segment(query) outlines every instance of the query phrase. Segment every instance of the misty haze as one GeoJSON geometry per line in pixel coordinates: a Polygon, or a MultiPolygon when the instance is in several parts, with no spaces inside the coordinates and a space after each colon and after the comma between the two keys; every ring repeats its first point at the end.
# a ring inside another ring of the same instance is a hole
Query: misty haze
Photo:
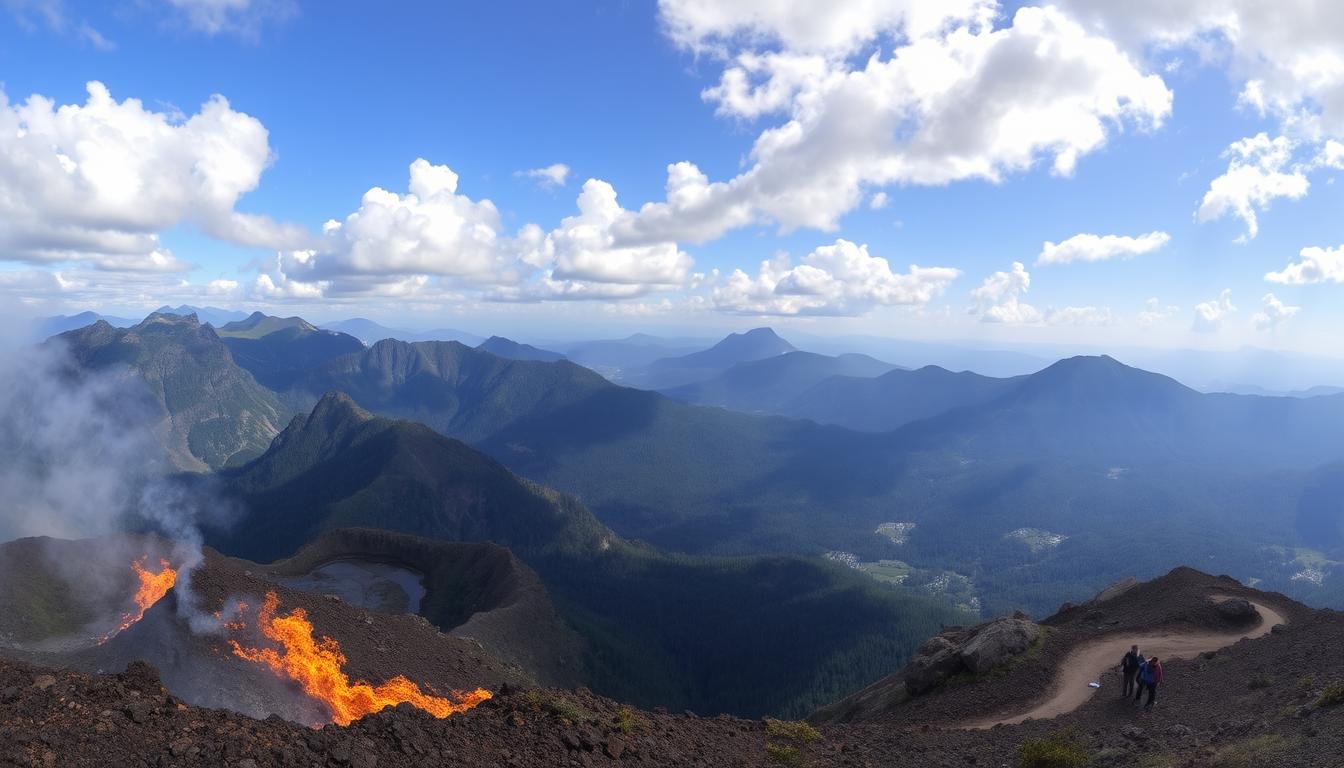
{"type": "Polygon", "coordinates": [[[0,767],[209,766],[894,766],[1052,768],[1344,768],[1344,183],[1344,12],[1317,1],[693,0],[366,4],[279,0],[8,0],[0,3],[0,767]]]}

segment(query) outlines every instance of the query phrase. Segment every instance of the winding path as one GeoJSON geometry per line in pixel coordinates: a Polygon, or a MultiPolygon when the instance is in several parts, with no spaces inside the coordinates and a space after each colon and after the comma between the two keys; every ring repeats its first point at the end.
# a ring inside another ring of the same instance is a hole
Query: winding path
{"type": "Polygon", "coordinates": [[[987,729],[1002,724],[1017,724],[1029,719],[1046,719],[1074,711],[1100,689],[1089,688],[1088,682],[1097,680],[1106,672],[1116,667],[1130,645],[1137,644],[1145,656],[1157,656],[1161,659],[1184,658],[1229,646],[1242,639],[1251,639],[1264,636],[1277,624],[1287,624],[1287,619],[1282,614],[1262,603],[1251,601],[1261,616],[1261,622],[1249,631],[1238,633],[1171,633],[1115,635],[1082,644],[1068,653],[1060,667],[1062,671],[1053,682],[1049,696],[1025,712],[1006,717],[979,721],[961,726],[967,729],[987,729]]]}

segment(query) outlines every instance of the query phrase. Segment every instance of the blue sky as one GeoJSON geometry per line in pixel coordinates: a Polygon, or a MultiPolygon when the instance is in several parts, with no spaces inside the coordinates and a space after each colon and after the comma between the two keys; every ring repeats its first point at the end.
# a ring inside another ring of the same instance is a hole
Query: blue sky
{"type": "Polygon", "coordinates": [[[816,332],[1021,342],[1280,347],[1333,354],[1344,311],[1339,145],[1344,126],[1344,53],[1336,23],[1304,0],[1276,14],[1265,32],[1264,3],[1136,4],[1127,19],[1110,18],[1107,2],[1079,0],[1047,10],[975,0],[836,4],[818,21],[802,2],[387,3],[381,4],[182,0],[91,3],[8,0],[0,17],[0,78],[19,140],[0,137],[0,199],[52,199],[0,205],[0,215],[32,226],[0,225],[0,291],[35,313],[95,308],[122,315],[176,302],[268,309],[322,319],[364,314],[393,324],[553,337],[737,328],[766,323],[816,332]],[[136,114],[74,120],[48,130],[18,107],[36,93],[59,108],[87,109],[87,82],[102,82],[114,103],[140,100],[136,114]],[[992,47],[996,65],[968,64],[944,87],[936,64],[881,74],[876,68],[922,51],[967,56],[992,47]],[[710,92],[748,57],[767,63],[746,71],[755,85],[780,86],[764,111],[710,92]],[[684,160],[725,186],[681,207],[668,203],[668,165],[684,160]],[[31,168],[62,168],[73,179],[98,166],[112,156],[164,195],[157,200],[107,174],[66,189],[31,168]],[[443,206],[407,205],[409,167],[418,157],[458,174],[455,188],[427,180],[443,206]],[[374,186],[396,196],[377,204],[423,218],[429,229],[346,221],[374,186]],[[1080,235],[1124,238],[1110,251],[1077,241],[1096,261],[1037,264],[1044,245],[1080,235]],[[217,93],[246,130],[210,128],[187,140],[172,136],[217,93]],[[586,179],[606,181],[620,203],[595,219],[572,222],[586,179]],[[759,149],[767,135],[793,124],[803,137],[774,155],[759,149]],[[570,169],[563,183],[543,184],[523,172],[559,163],[570,169]],[[129,147],[99,144],[109,131],[131,132],[163,120],[129,147]],[[1200,217],[1201,201],[1219,182],[1231,202],[1200,217]],[[1323,249],[1305,271],[1284,272],[1304,248],[1323,249]],[[1161,233],[1160,246],[1132,255],[1133,240],[1161,233]],[[212,166],[215,142],[243,158],[212,166]],[[1229,149],[1264,133],[1255,155],[1229,149]],[[866,117],[885,108],[898,117],[869,124],[866,117]],[[1068,149],[1077,161],[1062,172],[1055,161],[1068,149]],[[1237,201],[1257,219],[1254,238],[1237,201]]]}

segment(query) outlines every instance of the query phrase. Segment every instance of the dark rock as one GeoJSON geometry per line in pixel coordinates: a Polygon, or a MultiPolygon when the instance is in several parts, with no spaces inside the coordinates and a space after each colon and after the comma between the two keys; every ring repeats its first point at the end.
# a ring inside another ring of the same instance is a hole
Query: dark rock
{"type": "Polygon", "coordinates": [[[1244,598],[1237,597],[1224,600],[1216,603],[1216,609],[1219,616],[1230,623],[1248,623],[1256,619],[1259,615],[1254,605],[1244,598]]]}
{"type": "Polygon", "coordinates": [[[950,647],[939,651],[931,656],[921,655],[914,658],[907,666],[904,673],[905,687],[910,694],[917,695],[924,693],[935,687],[948,677],[961,670],[963,662],[956,649],[950,647]]]}
{"type": "Polygon", "coordinates": [[[1138,581],[1136,577],[1131,577],[1115,582],[1103,590],[1094,597],[1092,603],[1102,603],[1115,598],[1123,594],[1138,585],[1138,581]]]}
{"type": "Polygon", "coordinates": [[[613,759],[620,759],[626,748],[625,741],[619,736],[612,735],[608,737],[604,746],[604,751],[607,756],[613,759]]]}

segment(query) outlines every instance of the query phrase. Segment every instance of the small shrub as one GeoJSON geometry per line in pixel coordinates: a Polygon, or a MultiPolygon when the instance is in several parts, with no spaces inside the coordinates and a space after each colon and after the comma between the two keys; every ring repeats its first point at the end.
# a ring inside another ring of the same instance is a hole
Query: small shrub
{"type": "Polygon", "coordinates": [[[1273,685],[1273,679],[1265,675],[1255,675],[1248,679],[1247,683],[1247,687],[1252,690],[1258,690],[1268,688],[1273,685]]]}
{"type": "Polygon", "coordinates": [[[524,701],[529,708],[535,711],[539,711],[544,701],[543,695],[541,691],[533,690],[527,692],[524,696],[524,701]]]}
{"type": "Polygon", "coordinates": [[[1306,693],[1314,689],[1317,683],[1317,678],[1313,675],[1306,675],[1298,680],[1297,687],[1299,692],[1306,693]]]}
{"type": "Polygon", "coordinates": [[[788,745],[772,743],[766,744],[766,751],[769,758],[774,761],[783,765],[792,766],[797,766],[802,764],[802,758],[800,753],[797,748],[788,745]]]}
{"type": "Polygon", "coordinates": [[[820,733],[810,724],[800,721],[784,721],[772,719],[766,719],[766,732],[768,737],[786,739],[801,745],[807,745],[818,741],[821,737],[820,733]]]}
{"type": "Polygon", "coordinates": [[[1076,731],[1068,730],[1041,738],[1028,739],[1018,746],[1018,759],[1020,768],[1080,768],[1090,763],[1090,756],[1081,736],[1076,731]]]}
{"type": "Polygon", "coordinates": [[[1224,747],[1214,754],[1211,764],[1216,768],[1257,768],[1285,755],[1295,746],[1295,742],[1289,740],[1278,734],[1269,734],[1224,747]]]}
{"type": "Polygon", "coordinates": [[[545,708],[556,716],[574,723],[587,722],[596,719],[593,714],[578,704],[558,696],[546,700],[545,708]]]}
{"type": "Polygon", "coordinates": [[[624,734],[629,734],[637,730],[642,730],[648,726],[647,720],[629,707],[623,707],[617,712],[615,723],[617,729],[624,734]]]}
{"type": "Polygon", "coordinates": [[[1315,704],[1318,707],[1333,707],[1344,703],[1344,680],[1333,682],[1327,685],[1315,704]]]}

